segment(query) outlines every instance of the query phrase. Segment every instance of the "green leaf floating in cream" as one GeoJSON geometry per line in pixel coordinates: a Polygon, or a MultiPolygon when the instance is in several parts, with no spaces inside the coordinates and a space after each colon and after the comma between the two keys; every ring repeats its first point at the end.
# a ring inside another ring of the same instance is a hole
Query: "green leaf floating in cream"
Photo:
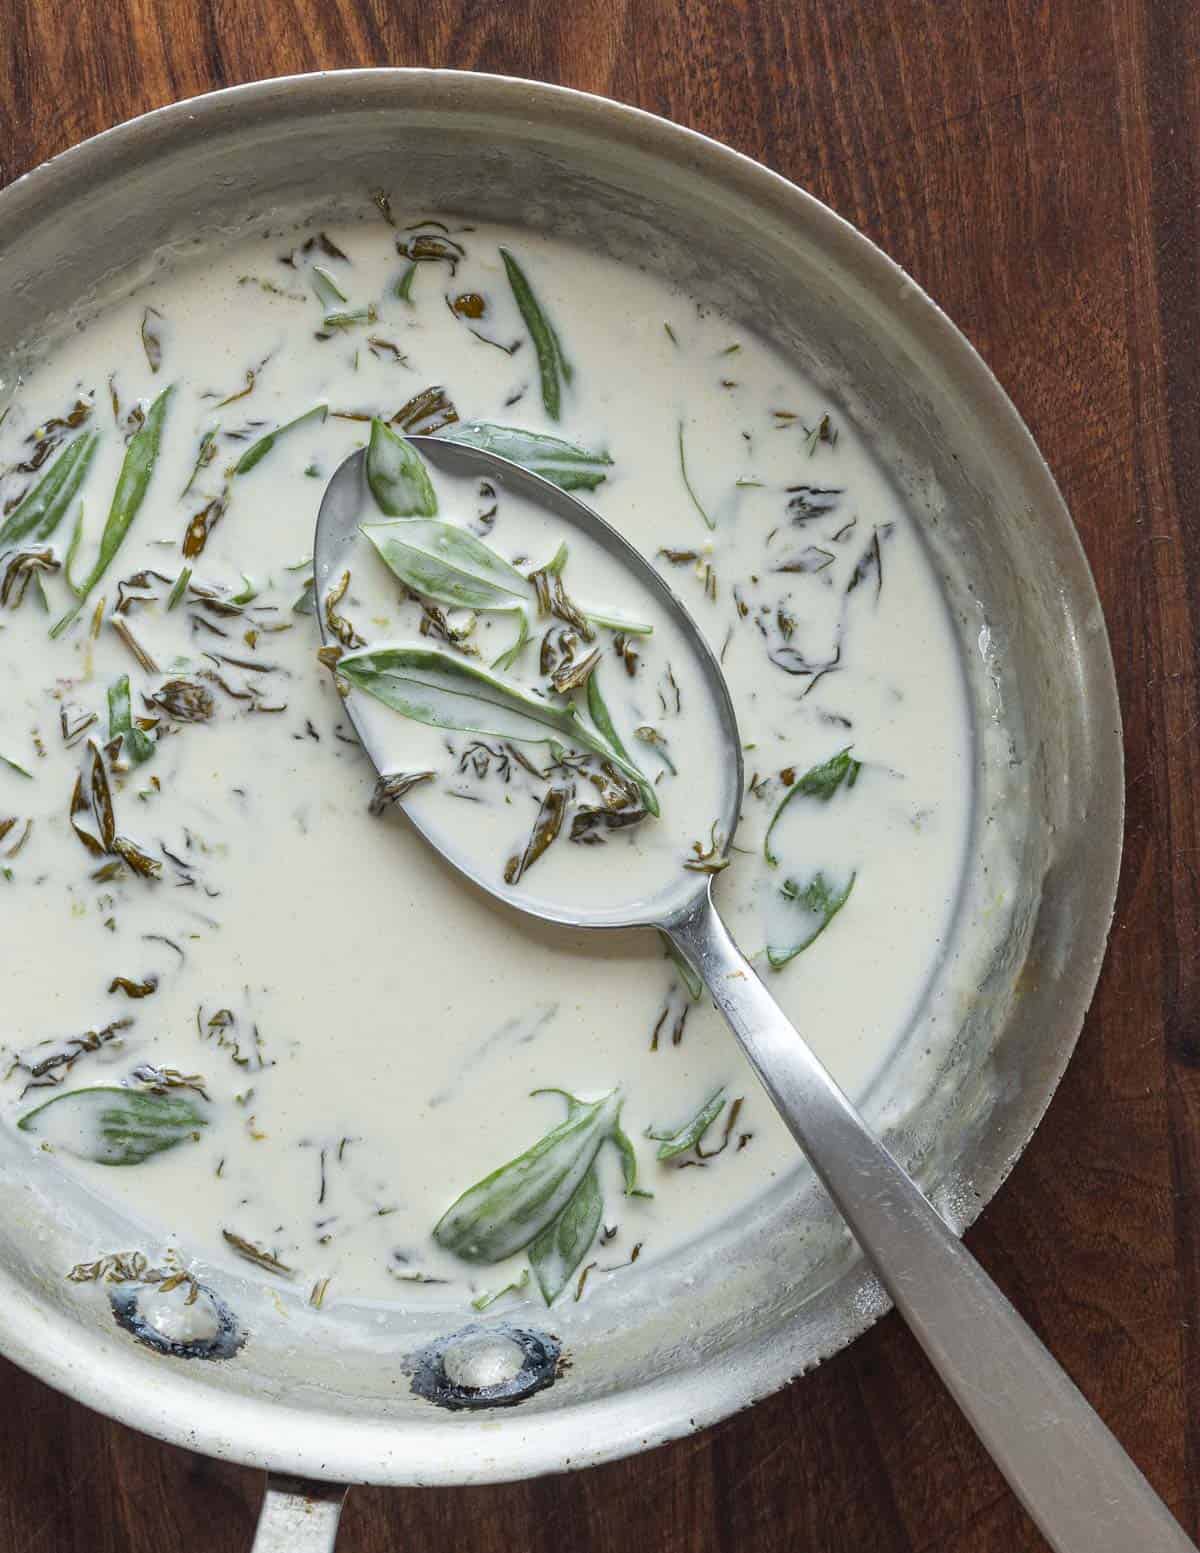
{"type": "Polygon", "coordinates": [[[404,716],[433,727],[525,742],[546,742],[555,739],[589,751],[613,763],[640,785],[646,782],[641,772],[601,731],[586,724],[570,704],[554,704],[526,692],[465,661],[438,650],[406,646],[365,648],[341,656],[336,672],[350,683],[404,716]]]}
{"type": "Polygon", "coordinates": [[[101,537],[97,558],[78,590],[77,602],[52,628],[50,635],[54,639],[76,618],[89,594],[104,575],[124,540],[142,504],[157,462],[164,421],[172,387],[168,386],[155,399],[146,414],[144,423],[129,441],[101,537]]]}
{"type": "Polygon", "coordinates": [[[471,447],[509,460],[553,483],[565,491],[593,490],[607,479],[606,470],[614,462],[607,453],[592,451],[557,437],[492,423],[475,421],[455,424],[439,432],[440,439],[471,447]]]}
{"type": "Polygon", "coordinates": [[[42,541],[50,538],[69,507],[89,468],[99,440],[99,432],[89,431],[76,438],[59,453],[45,473],[12,510],[0,526],[0,549],[23,540],[42,541]]]}
{"type": "Polygon", "coordinates": [[[567,1205],[529,1246],[529,1260],[546,1304],[550,1305],[566,1285],[595,1240],[603,1213],[603,1197],[594,1165],[588,1171],[567,1205]]]}
{"type": "Polygon", "coordinates": [[[18,1127],[60,1150],[105,1166],[133,1166],[196,1136],[208,1121],[191,1099],[102,1086],[83,1089],[56,1096],[18,1119],[18,1127]]]}
{"type": "Polygon", "coordinates": [[[788,790],[779,804],[765,834],[763,845],[765,861],[771,866],[778,866],[779,858],[771,852],[771,836],[788,806],[799,796],[828,803],[844,784],[848,790],[855,785],[862,763],[850,757],[848,746],[827,761],[808,770],[788,790]]]}
{"type": "Polygon", "coordinates": [[[408,518],[362,525],[361,532],[368,538],[390,570],[414,591],[441,604],[477,610],[512,610],[535,604],[534,586],[502,557],[464,528],[435,518],[408,518]]]}
{"type": "Polygon", "coordinates": [[[691,1119],[674,1132],[655,1131],[652,1126],[646,1128],[645,1137],[659,1143],[656,1158],[661,1161],[667,1161],[698,1147],[708,1129],[724,1107],[725,1093],[722,1087],[711,1094],[691,1119]]]}
{"type": "Polygon", "coordinates": [[[315,418],[326,419],[328,408],[326,404],[320,404],[279,426],[254,442],[241,456],[231,470],[234,475],[243,475],[248,473],[272,451],[280,437],[315,418]]]}
{"type": "Polygon", "coordinates": [[[551,419],[557,421],[560,417],[562,387],[573,380],[573,368],[565,356],[557,333],[541,306],[521,266],[509,251],[501,246],[500,253],[514,298],[530,335],[538,362],[544,408],[551,419]]]}
{"type": "Polygon", "coordinates": [[[818,871],[803,886],[792,879],[785,880],[780,892],[783,901],[793,908],[794,918],[790,924],[794,935],[787,945],[768,943],[768,960],[773,969],[779,969],[811,946],[825,930],[847,902],[857,877],[854,871],[843,881],[830,881],[823,872],[818,871]]]}
{"type": "Polygon", "coordinates": [[[373,418],[366,458],[366,475],[369,487],[380,509],[391,518],[433,517],[438,511],[437,497],[422,459],[406,438],[393,431],[378,418],[373,418]]]}
{"type": "Polygon", "coordinates": [[[481,1263],[498,1262],[532,1244],[569,1205],[590,1172],[599,1150],[617,1126],[621,1105],[620,1091],[615,1091],[589,1104],[568,1096],[569,1116],[523,1154],[505,1164],[462,1194],[440,1219],[432,1234],[440,1246],[467,1261],[481,1263]]]}

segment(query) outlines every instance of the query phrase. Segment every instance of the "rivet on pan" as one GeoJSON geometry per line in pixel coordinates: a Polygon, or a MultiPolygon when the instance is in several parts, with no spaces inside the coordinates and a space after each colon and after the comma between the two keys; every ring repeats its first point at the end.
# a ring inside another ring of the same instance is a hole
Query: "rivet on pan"
{"type": "Polygon", "coordinates": [[[410,1358],[404,1369],[412,1376],[412,1391],[437,1405],[453,1410],[511,1406],[553,1384],[558,1375],[561,1347],[556,1337],[508,1326],[470,1326],[434,1343],[410,1358]]]}
{"type": "Polygon", "coordinates": [[[185,1284],[165,1293],[155,1284],[124,1285],[109,1292],[115,1321],[143,1343],[158,1352],[179,1358],[226,1359],[237,1353],[245,1341],[234,1314],[216,1292],[202,1284],[185,1284]],[[196,1297],[189,1298],[193,1288],[196,1297]]]}

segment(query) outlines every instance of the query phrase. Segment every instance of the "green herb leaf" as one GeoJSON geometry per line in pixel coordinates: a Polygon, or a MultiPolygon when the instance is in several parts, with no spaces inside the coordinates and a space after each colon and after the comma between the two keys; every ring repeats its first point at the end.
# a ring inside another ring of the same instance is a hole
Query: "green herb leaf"
{"type": "Polygon", "coordinates": [[[602,730],[594,730],[579,718],[571,706],[555,705],[529,694],[482,669],[436,649],[400,646],[363,649],[343,655],[337,663],[337,674],[402,715],[434,727],[526,742],[545,742],[557,738],[611,760],[637,782],[645,780],[626,755],[609,744],[602,730]]]}
{"type": "Polygon", "coordinates": [[[614,462],[607,453],[595,452],[557,437],[491,423],[474,421],[457,424],[439,433],[445,440],[476,448],[516,463],[567,491],[593,490],[607,478],[605,471],[614,462]]]}
{"type": "Polygon", "coordinates": [[[123,675],[108,689],[109,739],[120,739],[125,754],[132,766],[141,764],[155,754],[156,743],[145,730],[135,725],[132,716],[129,675],[123,675]]]}
{"type": "Polygon", "coordinates": [[[768,943],[768,961],[773,969],[779,969],[812,945],[848,901],[856,879],[856,872],[851,872],[844,886],[829,881],[823,872],[818,871],[803,887],[788,878],[779,892],[784,900],[794,905],[799,914],[798,940],[784,947],[768,943]]]}
{"type": "Polygon", "coordinates": [[[391,517],[433,517],[438,511],[437,497],[422,459],[406,438],[397,434],[378,418],[373,418],[366,460],[367,481],[380,509],[391,517]]]}
{"type": "Polygon", "coordinates": [[[461,1195],[434,1227],[434,1238],[443,1248],[470,1262],[497,1262],[531,1244],[549,1228],[568,1205],[591,1170],[598,1151],[618,1120],[621,1104],[618,1090],[592,1103],[582,1103],[568,1095],[569,1116],[529,1150],[504,1165],[461,1195]]]}
{"type": "Polygon", "coordinates": [[[123,542],[142,504],[157,462],[164,420],[172,389],[170,385],[153,400],[143,424],[128,444],[102,535],[97,559],[81,586],[76,604],[51,630],[51,637],[57,637],[76,618],[89,594],[105,573],[123,542]]]}
{"type": "Polygon", "coordinates": [[[0,549],[27,539],[38,541],[49,539],[56,529],[87,474],[99,440],[99,432],[89,431],[76,438],[59,453],[49,468],[11,511],[0,527],[0,549]]]}
{"type": "Polygon", "coordinates": [[[340,303],[345,304],[348,299],[347,294],[342,291],[330,272],[324,266],[314,265],[311,272],[311,279],[314,291],[324,311],[331,309],[340,303]]]}
{"type": "Polygon", "coordinates": [[[248,473],[272,450],[279,438],[290,431],[316,417],[324,421],[328,412],[328,405],[322,404],[316,406],[259,439],[248,448],[233,467],[233,475],[242,475],[248,473]]]}
{"type": "Polygon", "coordinates": [[[546,1305],[550,1305],[566,1285],[595,1240],[603,1212],[603,1198],[594,1164],[586,1173],[567,1205],[529,1246],[530,1262],[546,1305]]]}
{"type": "Polygon", "coordinates": [[[208,1122],[192,1099],[100,1086],[56,1096],[18,1119],[18,1128],[45,1140],[58,1150],[104,1165],[119,1166],[136,1165],[195,1136],[208,1122]]]}
{"type": "Polygon", "coordinates": [[[657,817],[660,813],[660,808],[654,788],[630,757],[613,723],[599,683],[599,671],[591,673],[587,683],[587,702],[590,716],[602,735],[619,757],[624,769],[638,784],[644,806],[649,813],[657,817]]]}
{"type": "Polygon", "coordinates": [[[712,1093],[690,1120],[674,1131],[667,1132],[657,1131],[651,1126],[646,1128],[645,1137],[660,1143],[655,1156],[660,1161],[666,1161],[695,1149],[701,1142],[705,1134],[725,1105],[725,1092],[723,1086],[712,1093]]]}
{"type": "Polygon", "coordinates": [[[522,269],[510,252],[502,247],[500,252],[512,292],[534,345],[539,365],[543,403],[548,417],[557,421],[560,416],[562,383],[571,383],[573,370],[563,353],[557,333],[546,317],[522,269]]]}
{"type": "Polygon", "coordinates": [[[497,553],[468,531],[454,524],[433,518],[410,518],[361,526],[361,532],[368,538],[391,571],[412,590],[441,604],[477,610],[509,610],[534,601],[534,590],[528,580],[497,553]]]}
{"type": "Polygon", "coordinates": [[[823,763],[811,768],[787,791],[776,810],[764,837],[764,857],[769,866],[777,866],[780,859],[772,853],[770,845],[771,836],[789,804],[800,796],[828,802],[845,783],[847,790],[855,785],[862,763],[850,757],[849,746],[823,763]]]}

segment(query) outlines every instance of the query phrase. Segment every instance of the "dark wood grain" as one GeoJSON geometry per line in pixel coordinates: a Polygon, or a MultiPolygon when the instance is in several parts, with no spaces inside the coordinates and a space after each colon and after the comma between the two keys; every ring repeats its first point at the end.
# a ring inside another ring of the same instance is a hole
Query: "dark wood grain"
{"type": "MultiPolygon", "coordinates": [[[[1200,731],[1194,603],[1200,578],[1200,11],[1192,0],[445,0],[87,0],[69,9],[51,0],[7,0],[0,36],[0,179],[6,181],[85,135],[179,96],[283,72],[371,64],[451,65],[538,77],[616,96],[710,133],[800,182],[875,238],[942,303],[984,353],[1033,429],[1063,487],[1095,569],[1109,622],[1126,721],[1129,803],[1127,850],[1111,951],[1077,1056],[1027,1156],[970,1238],[976,1253],[1051,1344],[1192,1534],[1200,1533],[1200,830],[1194,752],[1200,731]]],[[[405,1549],[681,1553],[1014,1553],[1044,1548],[894,1317],[823,1369],[741,1417],[647,1457],[568,1477],[487,1490],[352,1493],[340,1546],[348,1553],[405,1549]]],[[[0,1427],[0,1546],[8,1553],[144,1553],[177,1546],[246,1553],[262,1480],[142,1438],[88,1413],[6,1367],[0,1427]]]]}

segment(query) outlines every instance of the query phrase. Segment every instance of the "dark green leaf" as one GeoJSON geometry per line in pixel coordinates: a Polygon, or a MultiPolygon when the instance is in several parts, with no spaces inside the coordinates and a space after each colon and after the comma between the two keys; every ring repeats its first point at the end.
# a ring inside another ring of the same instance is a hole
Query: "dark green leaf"
{"type": "Polygon", "coordinates": [[[99,432],[89,430],[75,439],[60,452],[47,470],[7,516],[0,528],[0,548],[6,548],[23,540],[43,541],[51,537],[75,496],[87,472],[99,441],[99,432]]]}
{"type": "Polygon", "coordinates": [[[120,739],[125,754],[132,765],[141,764],[155,753],[156,743],[143,729],[135,725],[132,716],[129,675],[123,675],[108,689],[109,740],[120,739]]]}
{"type": "Polygon", "coordinates": [[[769,865],[777,867],[779,860],[770,849],[771,836],[788,805],[798,797],[810,798],[827,803],[844,784],[848,790],[854,786],[862,763],[850,757],[848,746],[825,762],[811,768],[787,791],[776,810],[764,838],[764,857],[769,865]]]}
{"type": "Polygon", "coordinates": [[[779,894],[796,909],[795,931],[797,936],[786,946],[768,944],[768,960],[773,969],[779,969],[812,945],[847,902],[856,880],[856,873],[851,872],[844,887],[830,881],[819,870],[803,887],[790,879],[785,882],[779,894]]]}
{"type": "Polygon", "coordinates": [[[510,252],[502,247],[500,252],[512,292],[534,345],[539,367],[543,402],[547,414],[553,421],[560,418],[562,384],[571,382],[574,371],[564,355],[556,332],[546,317],[522,269],[510,252]]]}
{"type": "Polygon", "coordinates": [[[169,385],[154,400],[141,427],[129,441],[102,535],[97,560],[80,587],[76,605],[52,628],[51,637],[57,637],[78,615],[85,600],[107,570],[125,538],[142,504],[157,462],[164,420],[172,389],[169,385]]]}
{"type": "Polygon", "coordinates": [[[233,468],[234,475],[244,475],[250,471],[272,450],[279,438],[290,431],[316,417],[324,421],[329,406],[321,404],[277,428],[256,441],[244,452],[233,468]]]}

